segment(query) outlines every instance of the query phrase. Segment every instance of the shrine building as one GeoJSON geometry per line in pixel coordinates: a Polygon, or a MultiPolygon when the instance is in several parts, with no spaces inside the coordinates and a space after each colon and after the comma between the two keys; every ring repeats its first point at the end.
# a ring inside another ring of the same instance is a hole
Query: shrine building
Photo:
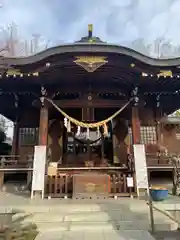
{"type": "MultiPolygon", "coordinates": [[[[145,144],[148,171],[165,171],[167,167],[171,168],[164,153],[168,152],[175,155],[180,155],[180,137],[179,118],[167,116],[180,108],[180,59],[154,59],[126,47],[106,43],[93,36],[90,28],[87,36],[76,42],[50,48],[35,55],[23,58],[12,58],[0,56],[0,113],[14,122],[14,131],[12,155],[7,157],[6,168],[14,166],[14,160],[16,168],[25,168],[33,158],[35,145],[45,145],[47,149],[47,166],[51,163],[57,163],[57,171],[55,175],[47,173],[46,191],[47,195],[58,196],[71,196],[73,189],[73,175],[91,171],[91,173],[106,174],[109,178],[108,192],[109,196],[120,195],[126,196],[131,194],[126,182],[126,176],[134,176],[132,144],[145,144]]],[[[134,187],[131,191],[135,191],[134,187]]]]}

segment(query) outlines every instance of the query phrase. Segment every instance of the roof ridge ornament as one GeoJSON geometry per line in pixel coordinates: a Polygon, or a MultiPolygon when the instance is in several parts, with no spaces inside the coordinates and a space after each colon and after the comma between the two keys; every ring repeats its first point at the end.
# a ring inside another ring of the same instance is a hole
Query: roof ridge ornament
{"type": "Polygon", "coordinates": [[[90,44],[103,43],[103,42],[99,37],[93,36],[93,24],[88,24],[88,35],[84,37],[80,38],[82,39],[76,42],[79,43],[88,43],[90,44]]]}
{"type": "Polygon", "coordinates": [[[93,24],[88,24],[88,38],[92,38],[93,34],[93,24]]]}
{"type": "Polygon", "coordinates": [[[75,63],[83,68],[88,72],[93,72],[95,71],[100,67],[104,65],[109,61],[105,60],[108,58],[104,56],[78,56],[76,57],[77,59],[73,62],[75,63]]]}

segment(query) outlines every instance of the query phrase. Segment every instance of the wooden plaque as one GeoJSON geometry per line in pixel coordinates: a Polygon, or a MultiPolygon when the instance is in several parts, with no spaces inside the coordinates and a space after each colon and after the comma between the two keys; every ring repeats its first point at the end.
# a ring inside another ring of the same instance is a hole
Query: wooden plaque
{"type": "Polygon", "coordinates": [[[57,168],[58,166],[57,162],[51,162],[48,167],[48,176],[57,176],[57,168]]]}

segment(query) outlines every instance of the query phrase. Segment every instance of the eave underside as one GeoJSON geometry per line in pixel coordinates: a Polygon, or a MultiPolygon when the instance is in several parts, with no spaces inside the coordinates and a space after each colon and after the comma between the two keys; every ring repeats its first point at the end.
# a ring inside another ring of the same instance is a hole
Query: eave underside
{"type": "MultiPolygon", "coordinates": [[[[155,82],[153,79],[143,79],[138,85],[134,83],[134,78],[127,80],[121,77],[112,78],[107,76],[107,74],[103,74],[103,77],[99,72],[97,77],[95,72],[93,75],[87,73],[84,75],[88,78],[81,77],[83,78],[63,79],[53,79],[49,74],[49,80],[40,77],[26,78],[16,78],[10,77],[1,79],[0,84],[1,93],[0,98],[0,113],[13,120],[15,120],[17,112],[15,105],[16,97],[18,97],[20,111],[28,111],[28,109],[39,109],[40,105],[39,99],[41,96],[41,86],[44,86],[47,92],[49,98],[60,101],[60,107],[62,102],[65,107],[74,107],[75,102],[77,106],[85,106],[84,95],[91,93],[98,98],[98,101],[102,103],[102,108],[107,108],[107,106],[114,106],[114,108],[118,108],[118,100],[119,102],[119,109],[122,105],[122,102],[127,102],[131,97],[132,92],[135,86],[138,86],[139,91],[138,94],[140,100],[141,106],[147,107],[148,106],[154,109],[156,108],[156,99],[160,94],[160,104],[164,113],[168,114],[180,108],[180,97],[179,93],[180,85],[180,80],[167,79],[155,82]],[[39,102],[39,104],[34,104],[35,102],[39,102]]],[[[96,103],[98,107],[100,106],[96,103]]]]}

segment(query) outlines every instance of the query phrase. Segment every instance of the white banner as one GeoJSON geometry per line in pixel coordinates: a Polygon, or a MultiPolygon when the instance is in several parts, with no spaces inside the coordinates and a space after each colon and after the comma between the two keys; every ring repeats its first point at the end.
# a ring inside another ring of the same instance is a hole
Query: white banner
{"type": "Polygon", "coordinates": [[[143,144],[135,144],[137,145],[133,145],[134,153],[135,170],[136,174],[136,179],[137,189],[148,189],[148,183],[147,166],[146,159],[145,148],[143,144]]]}
{"type": "Polygon", "coordinates": [[[45,178],[46,160],[46,153],[47,149],[46,146],[35,146],[34,156],[33,167],[32,187],[31,193],[31,197],[33,197],[34,190],[35,191],[42,191],[42,198],[44,194],[44,191],[45,178]]]}

